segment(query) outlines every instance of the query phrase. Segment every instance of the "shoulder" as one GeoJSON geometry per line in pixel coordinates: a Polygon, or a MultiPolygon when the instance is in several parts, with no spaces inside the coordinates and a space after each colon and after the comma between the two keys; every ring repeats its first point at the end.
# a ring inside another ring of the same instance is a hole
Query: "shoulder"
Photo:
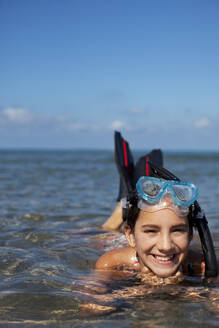
{"type": "Polygon", "coordinates": [[[136,260],[136,253],[134,249],[130,247],[123,247],[125,248],[120,248],[106,253],[101,256],[96,263],[96,269],[117,269],[121,267],[121,266],[128,267],[133,266],[136,260]]]}

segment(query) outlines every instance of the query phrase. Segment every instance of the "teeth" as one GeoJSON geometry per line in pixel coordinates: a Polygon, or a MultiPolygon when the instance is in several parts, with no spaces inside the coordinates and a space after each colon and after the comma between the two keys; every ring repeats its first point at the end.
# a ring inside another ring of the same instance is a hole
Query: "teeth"
{"type": "Polygon", "coordinates": [[[172,260],[174,255],[169,256],[167,257],[163,257],[154,255],[155,258],[160,261],[167,261],[172,260]]]}

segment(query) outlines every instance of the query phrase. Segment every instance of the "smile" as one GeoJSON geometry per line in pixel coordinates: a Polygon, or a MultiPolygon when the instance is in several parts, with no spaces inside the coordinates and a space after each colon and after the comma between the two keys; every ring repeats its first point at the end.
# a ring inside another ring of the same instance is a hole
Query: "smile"
{"type": "Polygon", "coordinates": [[[155,263],[162,264],[172,264],[172,263],[174,260],[176,256],[177,255],[173,254],[168,256],[160,256],[152,254],[152,256],[154,260],[155,263]]]}

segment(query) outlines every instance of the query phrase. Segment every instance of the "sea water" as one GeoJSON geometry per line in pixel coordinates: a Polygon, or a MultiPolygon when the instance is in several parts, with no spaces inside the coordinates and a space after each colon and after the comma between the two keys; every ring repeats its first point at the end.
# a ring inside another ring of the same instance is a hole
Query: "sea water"
{"type": "MultiPolygon", "coordinates": [[[[0,323],[1,327],[117,327],[219,327],[219,280],[207,283],[193,277],[187,278],[182,284],[170,286],[147,286],[123,274],[115,274],[110,277],[95,273],[94,268],[96,260],[103,252],[103,244],[113,233],[105,231],[100,228],[111,213],[116,203],[119,177],[114,162],[112,151],[0,151],[0,323]]],[[[199,187],[199,201],[206,213],[213,238],[217,255],[219,254],[219,153],[164,152],[165,167],[184,180],[194,182],[199,187]]],[[[194,242],[194,247],[201,248],[197,237],[194,242]]],[[[144,153],[135,152],[135,159],[144,153]]]]}

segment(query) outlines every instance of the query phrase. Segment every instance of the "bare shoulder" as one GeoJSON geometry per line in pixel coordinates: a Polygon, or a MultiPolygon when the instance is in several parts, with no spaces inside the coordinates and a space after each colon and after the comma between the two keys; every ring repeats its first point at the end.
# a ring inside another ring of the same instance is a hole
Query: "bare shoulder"
{"type": "Polygon", "coordinates": [[[133,266],[133,265],[136,260],[136,253],[134,249],[130,247],[123,247],[125,248],[120,248],[106,253],[101,256],[96,263],[96,269],[106,269],[104,270],[111,269],[115,269],[123,266],[125,267],[129,267],[133,266]]]}

